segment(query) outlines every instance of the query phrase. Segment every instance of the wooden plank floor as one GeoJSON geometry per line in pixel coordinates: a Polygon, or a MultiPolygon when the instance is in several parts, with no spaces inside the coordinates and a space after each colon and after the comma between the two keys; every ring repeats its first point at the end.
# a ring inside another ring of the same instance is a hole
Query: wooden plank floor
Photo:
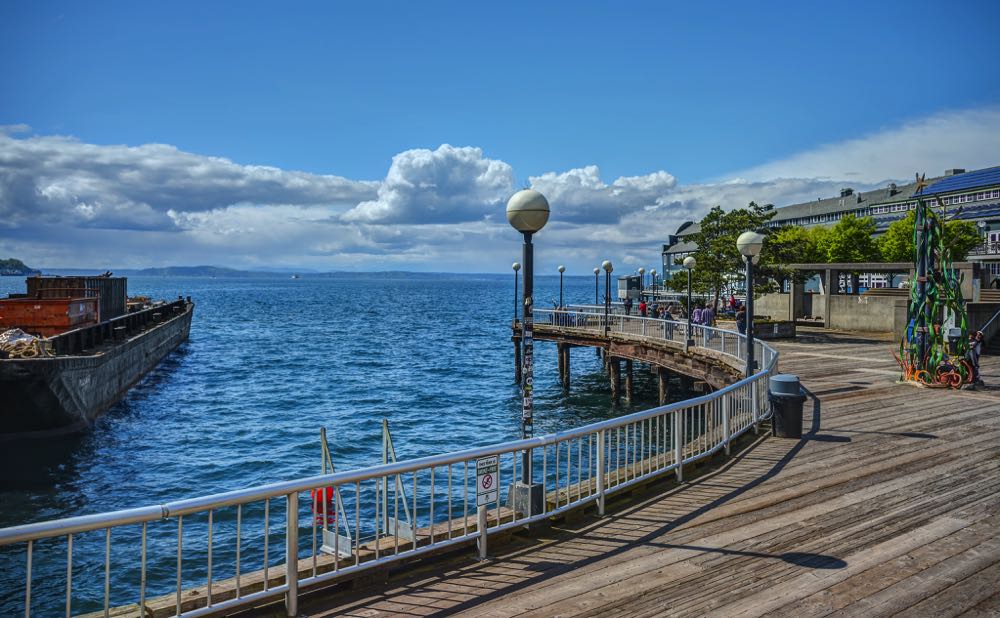
{"type": "MultiPolygon", "coordinates": [[[[302,598],[301,612],[310,616],[739,616],[781,615],[792,616],[1000,616],[1000,390],[940,391],[897,384],[891,342],[873,342],[847,334],[816,333],[780,346],[782,371],[798,374],[817,400],[807,403],[804,440],[760,439],[719,470],[609,513],[607,518],[560,525],[497,549],[496,560],[481,564],[465,556],[416,568],[383,586],[302,598]]],[[[983,374],[987,384],[1000,385],[1000,360],[985,356],[983,374]]]]}

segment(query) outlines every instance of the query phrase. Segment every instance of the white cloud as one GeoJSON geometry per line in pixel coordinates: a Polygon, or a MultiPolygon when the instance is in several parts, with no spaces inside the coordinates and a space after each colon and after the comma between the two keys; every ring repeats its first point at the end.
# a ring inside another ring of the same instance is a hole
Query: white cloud
{"type": "MultiPolygon", "coordinates": [[[[508,226],[503,213],[506,200],[515,190],[514,171],[505,161],[488,157],[480,148],[443,145],[435,149],[408,150],[395,156],[384,180],[363,181],[235,163],[225,159],[184,152],[168,145],[98,146],[62,136],[14,138],[28,127],[0,130],[0,252],[41,266],[80,265],[106,268],[208,263],[240,267],[273,266],[371,270],[387,268],[464,271],[501,271],[520,254],[518,235],[508,226]]],[[[572,272],[588,272],[605,257],[614,260],[619,271],[659,263],[659,246],[683,221],[700,219],[711,206],[738,207],[753,201],[783,205],[834,195],[845,183],[859,190],[873,188],[888,179],[906,180],[917,169],[934,175],[953,165],[974,168],[994,165],[995,136],[1000,135],[1000,109],[990,109],[941,115],[857,139],[829,145],[735,174],[713,183],[683,185],[665,170],[604,181],[596,165],[528,177],[530,185],[546,194],[554,210],[548,226],[537,236],[536,259],[541,271],[564,262],[572,272]]]]}
{"type": "Polygon", "coordinates": [[[628,213],[653,205],[676,186],[676,179],[667,172],[659,171],[644,176],[620,177],[609,186],[601,180],[598,166],[591,165],[561,173],[551,172],[529,179],[532,187],[545,195],[551,204],[558,204],[560,219],[575,222],[613,223],[628,213]]]}
{"type": "Polygon", "coordinates": [[[945,170],[953,168],[977,169],[997,165],[1000,140],[1000,106],[941,113],[861,137],[824,145],[784,159],[760,165],[732,175],[750,180],[769,180],[779,178],[809,178],[847,180],[862,183],[879,183],[892,179],[912,179],[915,172],[926,173],[928,178],[942,175],[945,170]]]}
{"type": "Polygon", "coordinates": [[[514,180],[512,168],[505,162],[484,157],[481,149],[470,147],[457,148],[445,143],[435,150],[419,149],[409,150],[394,156],[386,178],[379,187],[377,199],[362,202],[342,216],[347,221],[390,223],[434,223],[472,221],[494,216],[512,192],[514,180]]]}

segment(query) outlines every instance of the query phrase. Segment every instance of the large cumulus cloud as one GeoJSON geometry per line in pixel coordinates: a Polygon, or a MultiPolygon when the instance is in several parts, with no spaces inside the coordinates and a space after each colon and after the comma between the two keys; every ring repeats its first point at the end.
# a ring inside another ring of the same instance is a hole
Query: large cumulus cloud
{"type": "Polygon", "coordinates": [[[419,149],[408,150],[394,156],[385,180],[379,185],[377,199],[364,201],[343,215],[344,220],[390,224],[399,223],[444,223],[476,220],[494,216],[512,191],[514,178],[512,167],[505,162],[484,157],[481,149],[472,147],[455,147],[445,144],[435,150],[419,149]]]}

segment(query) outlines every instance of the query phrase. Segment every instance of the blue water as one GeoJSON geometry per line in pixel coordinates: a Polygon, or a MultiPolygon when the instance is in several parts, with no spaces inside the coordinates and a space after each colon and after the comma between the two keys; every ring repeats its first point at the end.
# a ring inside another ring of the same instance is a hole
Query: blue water
{"type": "MultiPolygon", "coordinates": [[[[189,342],[176,351],[83,436],[15,449],[8,457],[0,498],[0,527],[56,518],[153,504],[319,473],[319,427],[326,426],[336,467],[343,470],[379,463],[382,418],[389,419],[399,457],[410,458],[518,438],[521,399],[513,378],[513,352],[509,330],[513,309],[512,276],[373,276],[233,279],[133,277],[129,282],[129,293],[169,299],[188,294],[197,302],[189,342]]],[[[647,372],[637,372],[637,396],[631,404],[612,405],[600,361],[590,349],[573,350],[573,387],[567,395],[558,384],[554,343],[536,344],[536,435],[654,406],[657,387],[647,372]]],[[[62,539],[35,545],[32,615],[53,615],[63,610],[67,547],[62,539]]],[[[102,608],[104,534],[96,531],[74,539],[73,613],[102,608]]],[[[115,533],[112,552],[112,606],[136,602],[139,558],[137,528],[115,533]]],[[[176,521],[150,525],[150,596],[172,592],[176,552],[176,521]]],[[[23,612],[25,547],[0,548],[0,616],[23,612]]],[[[193,531],[185,535],[184,585],[203,584],[204,569],[196,560],[205,543],[193,531]]],[[[593,277],[566,277],[565,302],[593,303],[593,277]]],[[[558,277],[536,277],[536,297],[541,306],[558,297],[558,277]]],[[[23,278],[2,277],[0,295],[24,290],[23,278]]],[[[218,549],[216,578],[227,576],[225,550],[218,549]]],[[[279,537],[273,538],[272,563],[280,563],[279,537]]],[[[218,519],[235,518],[233,512],[219,512],[218,519]]]]}

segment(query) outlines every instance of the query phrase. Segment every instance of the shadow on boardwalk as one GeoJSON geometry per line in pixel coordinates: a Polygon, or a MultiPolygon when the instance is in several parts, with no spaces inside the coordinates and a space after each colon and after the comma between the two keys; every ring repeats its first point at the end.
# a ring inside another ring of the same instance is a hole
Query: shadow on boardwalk
{"type": "MultiPolygon", "coordinates": [[[[311,616],[453,615],[487,616],[678,615],[761,615],[818,616],[837,611],[860,617],[890,615],[909,609],[914,615],[996,615],[1000,607],[1000,398],[991,392],[935,391],[897,384],[889,346],[884,342],[858,343],[850,335],[815,347],[797,342],[784,347],[781,365],[798,373],[811,391],[811,410],[802,440],[752,439],[733,459],[677,488],[662,483],[605,518],[535,529],[531,537],[518,536],[498,549],[495,560],[478,564],[469,553],[401,568],[388,583],[351,590],[320,591],[303,599],[302,611],[311,616]]],[[[1000,358],[983,373],[1000,373],[1000,358]]]]}

